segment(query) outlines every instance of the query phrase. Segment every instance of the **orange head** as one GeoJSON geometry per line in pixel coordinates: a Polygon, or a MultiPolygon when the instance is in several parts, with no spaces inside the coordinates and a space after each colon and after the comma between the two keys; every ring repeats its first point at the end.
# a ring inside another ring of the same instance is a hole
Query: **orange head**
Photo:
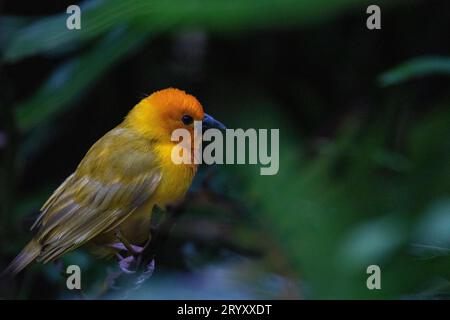
{"type": "Polygon", "coordinates": [[[194,121],[203,121],[204,117],[204,112],[201,104],[194,96],[190,95],[183,91],[173,88],[169,88],[155,92],[142,100],[132,109],[127,117],[127,122],[141,133],[150,138],[155,138],[165,141],[170,140],[172,133],[175,129],[185,128],[192,133],[194,128],[194,121]]]}
{"type": "Polygon", "coordinates": [[[163,143],[171,141],[172,133],[177,129],[187,129],[193,137],[194,127],[194,121],[202,121],[202,125],[203,129],[216,128],[223,130],[225,126],[204,112],[201,104],[195,97],[181,90],[173,88],[168,88],[156,92],[141,100],[130,112],[125,120],[125,124],[132,127],[146,137],[152,139],[156,139],[163,143]]]}

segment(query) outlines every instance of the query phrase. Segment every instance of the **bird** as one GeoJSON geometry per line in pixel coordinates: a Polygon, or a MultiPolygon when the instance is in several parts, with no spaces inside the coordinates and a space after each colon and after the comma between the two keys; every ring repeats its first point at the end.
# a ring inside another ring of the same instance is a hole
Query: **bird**
{"type": "MultiPolygon", "coordinates": [[[[172,151],[177,142],[172,140],[172,132],[177,129],[185,129],[193,135],[195,121],[201,121],[203,130],[211,128],[225,129],[223,124],[204,112],[202,105],[194,96],[176,88],[167,88],[155,92],[144,98],[130,110],[122,122],[94,143],[74,171],[54,192],[41,208],[40,214],[30,229],[37,231],[31,240],[7,267],[4,273],[14,275],[18,273],[35,260],[44,263],[56,260],[66,253],[85,245],[101,256],[110,256],[125,248],[131,250],[146,242],[149,237],[152,211],[155,206],[163,208],[182,199],[188,190],[197,171],[198,164],[192,163],[175,164],[171,158],[172,151]]],[[[198,146],[192,143],[191,150],[185,151],[193,153],[198,146]]]]}

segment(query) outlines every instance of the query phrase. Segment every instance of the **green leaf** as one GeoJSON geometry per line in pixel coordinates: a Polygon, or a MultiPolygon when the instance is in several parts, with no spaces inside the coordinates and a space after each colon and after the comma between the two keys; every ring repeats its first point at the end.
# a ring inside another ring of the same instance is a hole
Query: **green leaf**
{"type": "Polygon", "coordinates": [[[64,11],[64,13],[41,19],[36,22],[17,31],[3,54],[3,60],[7,62],[14,62],[28,56],[44,52],[49,52],[54,49],[66,46],[72,47],[87,40],[104,33],[118,24],[125,21],[128,11],[124,2],[120,3],[116,1],[110,5],[108,1],[92,1],[80,6],[82,28],[79,30],[69,30],[66,26],[66,20],[68,16],[64,11]],[[119,10],[120,14],[116,14],[119,10]]]}
{"type": "Polygon", "coordinates": [[[67,62],[55,69],[53,73],[45,82],[34,96],[16,107],[16,118],[18,126],[21,131],[27,131],[54,117],[58,114],[63,111],[63,107],[82,92],[88,89],[90,85],[98,79],[108,68],[134,49],[146,39],[144,35],[122,28],[118,28],[112,32],[100,42],[89,52],[67,62]]]}
{"type": "Polygon", "coordinates": [[[423,245],[423,247],[427,246],[430,248],[437,248],[442,249],[446,248],[447,254],[449,253],[450,241],[450,201],[449,197],[444,199],[441,199],[432,204],[428,210],[426,210],[422,218],[418,223],[416,233],[416,242],[423,245]]]}
{"type": "Polygon", "coordinates": [[[419,58],[416,58],[401,64],[393,69],[386,72],[381,75],[378,80],[382,86],[388,86],[398,84],[413,79],[433,75],[450,75],[450,57],[423,57],[419,58]]]}
{"type": "Polygon", "coordinates": [[[353,5],[366,3],[370,0],[318,0],[314,1],[282,0],[277,1],[267,0],[250,0],[230,1],[226,0],[210,1],[186,0],[159,1],[153,0],[137,0],[121,1],[117,0],[101,1],[95,1],[81,3],[81,30],[69,30],[66,26],[66,20],[69,14],[64,13],[42,19],[18,31],[7,47],[3,55],[3,59],[8,62],[13,62],[38,53],[49,52],[58,48],[79,44],[103,34],[118,24],[136,24],[144,31],[151,30],[155,33],[168,29],[197,28],[202,28],[213,31],[238,31],[271,27],[285,27],[315,22],[321,19],[335,15],[353,5]]]}

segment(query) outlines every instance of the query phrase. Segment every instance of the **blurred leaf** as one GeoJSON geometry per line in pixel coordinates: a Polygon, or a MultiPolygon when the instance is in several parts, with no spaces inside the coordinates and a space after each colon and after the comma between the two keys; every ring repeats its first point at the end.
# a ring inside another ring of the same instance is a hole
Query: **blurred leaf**
{"type": "Polygon", "coordinates": [[[23,28],[15,33],[13,38],[3,55],[4,60],[10,62],[14,62],[25,57],[38,53],[47,52],[62,46],[73,46],[77,43],[90,39],[105,32],[124,21],[117,18],[126,16],[127,3],[116,1],[107,1],[99,0],[97,1],[87,1],[80,5],[81,11],[81,22],[82,26],[81,30],[69,30],[66,26],[66,20],[69,15],[65,13],[41,19],[34,23],[23,28]],[[116,11],[121,11],[122,13],[117,15],[116,11]]]}
{"type": "Polygon", "coordinates": [[[87,1],[80,5],[81,11],[81,30],[67,30],[66,21],[68,15],[64,13],[39,20],[35,23],[17,32],[4,53],[3,59],[12,62],[37,53],[48,52],[62,46],[73,45],[93,38],[102,34],[117,25],[127,23],[140,26],[144,32],[150,30],[155,33],[169,27],[183,28],[198,27],[218,31],[243,30],[253,28],[266,28],[270,26],[286,27],[290,25],[309,23],[334,15],[352,5],[369,3],[369,0],[318,0],[314,1],[282,0],[277,1],[265,0],[248,0],[232,1],[224,0],[214,1],[180,0],[165,1],[159,0],[133,0],[127,1],[113,0],[105,1],[87,1]]]}
{"type": "Polygon", "coordinates": [[[343,241],[340,250],[338,254],[340,263],[348,268],[352,268],[363,265],[368,266],[374,263],[379,264],[387,259],[390,255],[394,253],[404,241],[405,231],[401,220],[395,219],[395,215],[389,215],[376,220],[359,224],[353,230],[349,230],[347,235],[343,241]]]}
{"type": "Polygon", "coordinates": [[[428,248],[442,252],[443,250],[450,254],[450,199],[443,199],[437,202],[436,202],[427,210],[422,218],[417,225],[415,240],[419,247],[423,249],[428,248]]]}
{"type": "Polygon", "coordinates": [[[23,131],[27,131],[39,125],[60,113],[63,107],[74,98],[80,95],[110,67],[125,55],[133,50],[146,39],[140,34],[139,34],[123,28],[118,28],[112,32],[94,47],[90,52],[73,59],[66,63],[56,68],[54,72],[33,97],[17,106],[15,110],[19,129],[23,131]]]}
{"type": "Polygon", "coordinates": [[[450,58],[446,57],[421,57],[406,62],[382,74],[378,80],[382,86],[386,86],[398,84],[412,79],[432,75],[450,75],[450,58]]]}
{"type": "Polygon", "coordinates": [[[32,19],[26,17],[16,16],[18,17],[12,16],[0,16],[0,30],[3,30],[0,33],[0,49],[3,51],[8,43],[12,40],[14,36],[17,31],[22,29],[26,26],[32,23],[32,19]]]}
{"type": "MultiPolygon", "coordinates": [[[[425,265],[410,254],[410,232],[415,222],[414,217],[421,214],[427,205],[439,195],[449,191],[448,173],[449,159],[447,144],[449,112],[431,115],[414,123],[413,131],[408,137],[408,151],[391,150],[385,142],[389,140],[385,118],[366,124],[354,120],[342,126],[335,138],[328,140],[314,156],[308,159],[300,152],[298,143],[287,135],[289,125],[280,123],[277,108],[253,101],[272,120],[272,124],[264,124],[266,128],[284,128],[280,133],[280,170],[276,176],[259,176],[257,171],[246,167],[242,173],[246,178],[246,198],[255,202],[254,215],[265,227],[266,240],[279,244],[277,257],[284,256],[290,261],[293,271],[307,289],[307,297],[318,298],[388,298],[397,297],[410,288],[416,288],[430,280],[430,274],[445,275],[436,271],[430,271],[438,265],[444,271],[449,261],[432,261],[425,265]],[[369,264],[379,264],[383,271],[384,290],[378,292],[367,290],[365,283],[367,277],[366,269],[369,264]],[[405,264],[409,270],[404,271],[405,264]]],[[[430,224],[427,234],[445,236],[448,226],[442,214],[446,208],[439,206],[440,218],[430,224]]],[[[271,260],[268,264],[273,266],[276,262],[271,260]]],[[[271,251],[277,248],[272,246],[271,251]]]]}

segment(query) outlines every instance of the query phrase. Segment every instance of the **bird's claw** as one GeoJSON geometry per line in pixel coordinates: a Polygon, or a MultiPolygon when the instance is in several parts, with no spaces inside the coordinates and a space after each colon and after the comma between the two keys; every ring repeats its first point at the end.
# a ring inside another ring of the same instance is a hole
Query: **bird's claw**
{"type": "Polygon", "coordinates": [[[130,283],[134,283],[130,290],[137,290],[152,276],[155,269],[155,260],[153,259],[147,264],[143,266],[143,271],[139,275],[133,276],[140,268],[138,259],[133,256],[129,256],[119,260],[119,268],[124,274],[132,276],[132,278],[128,280],[135,279],[130,283]]]}
{"type": "Polygon", "coordinates": [[[117,249],[121,251],[126,251],[133,255],[137,255],[141,253],[144,249],[144,247],[139,246],[130,244],[129,247],[125,246],[122,242],[118,242],[108,245],[112,248],[117,249]],[[128,250],[131,249],[132,251],[128,250]]]}
{"type": "Polygon", "coordinates": [[[119,267],[124,273],[129,274],[135,273],[139,266],[140,262],[140,258],[139,254],[141,254],[144,248],[136,245],[131,245],[127,246],[120,242],[109,245],[109,246],[120,251],[125,251],[131,255],[124,257],[118,253],[116,255],[119,261],[119,267]]]}
{"type": "Polygon", "coordinates": [[[120,228],[118,228],[115,230],[115,234],[116,238],[121,242],[118,243],[121,248],[119,249],[121,250],[125,250],[130,252],[131,254],[136,255],[142,252],[143,248],[133,245],[122,235],[120,228]],[[135,249],[140,248],[140,251],[135,249]]]}
{"type": "Polygon", "coordinates": [[[119,261],[119,267],[121,270],[123,272],[127,274],[132,274],[136,273],[138,265],[137,260],[134,256],[133,257],[132,255],[125,258],[121,258],[119,261]]]}
{"type": "Polygon", "coordinates": [[[145,248],[145,247],[138,246],[129,244],[125,244],[122,242],[118,242],[109,245],[109,247],[122,251],[129,253],[129,255],[125,257],[118,253],[116,255],[118,259],[118,265],[120,270],[125,274],[129,275],[136,274],[138,270],[143,270],[135,279],[134,284],[135,288],[133,289],[138,289],[147,279],[151,277],[154,271],[155,267],[155,260],[153,259],[147,264],[142,266],[142,257],[141,255],[145,248]]]}

